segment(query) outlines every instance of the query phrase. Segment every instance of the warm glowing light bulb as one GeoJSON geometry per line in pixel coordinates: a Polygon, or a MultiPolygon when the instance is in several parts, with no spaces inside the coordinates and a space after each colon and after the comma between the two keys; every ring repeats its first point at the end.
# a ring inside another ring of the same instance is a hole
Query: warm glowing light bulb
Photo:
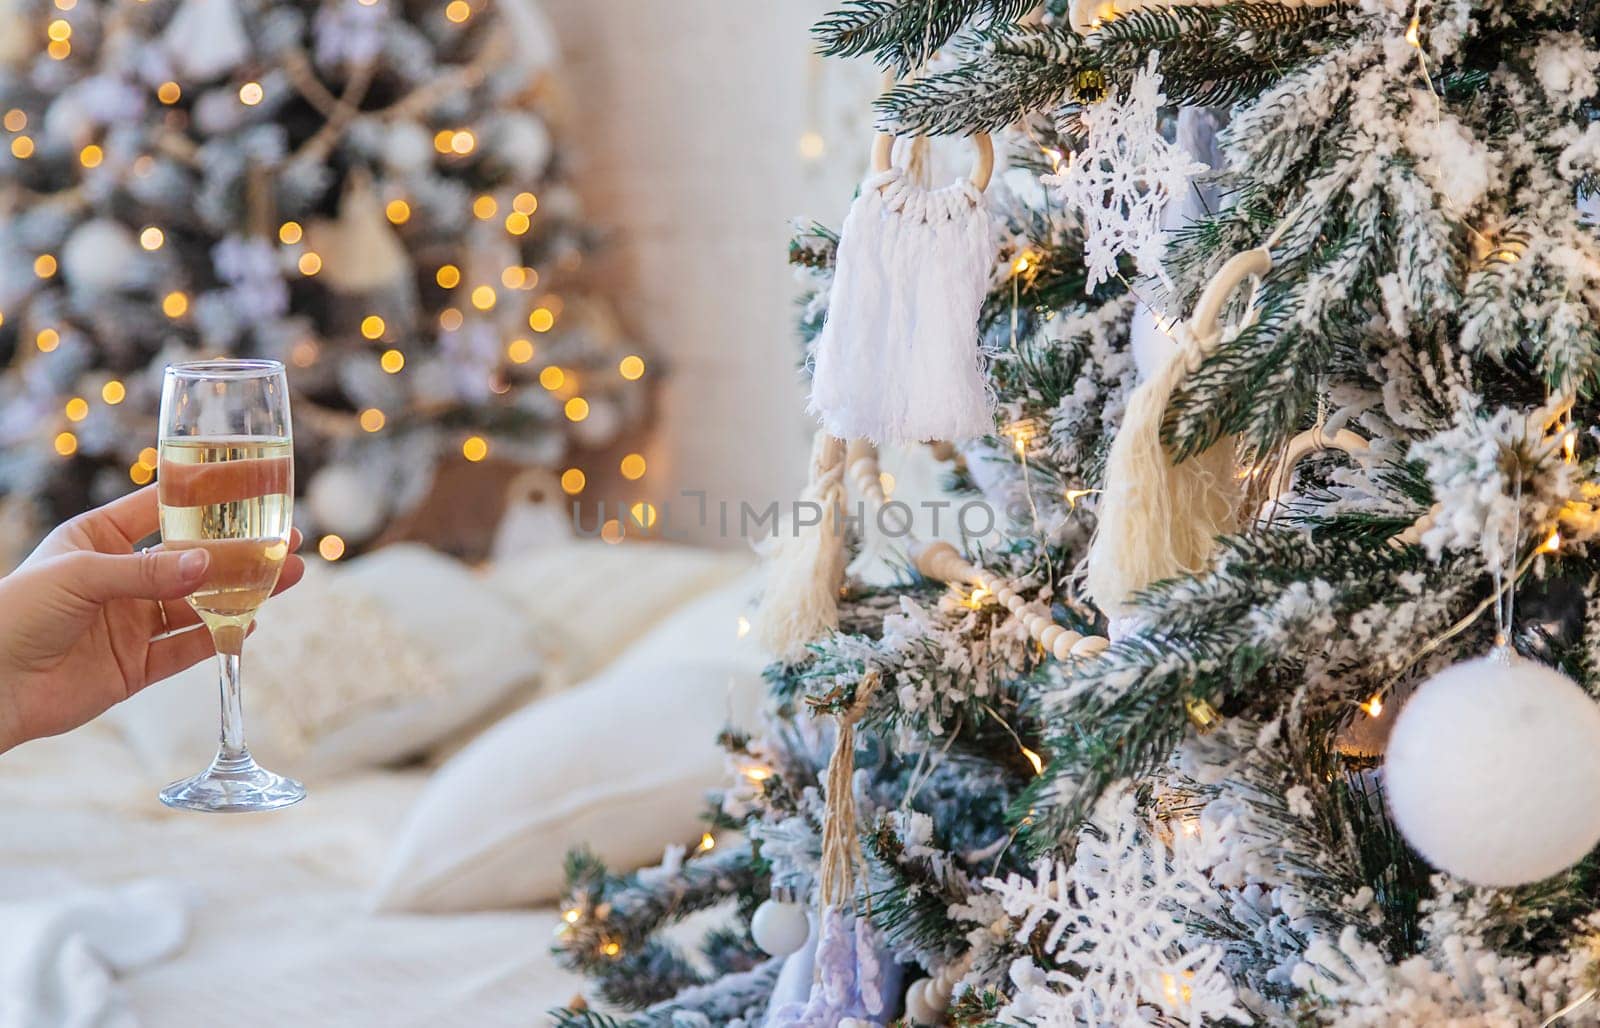
{"type": "Polygon", "coordinates": [[[621,542],[624,537],[624,532],[621,524],[618,519],[613,518],[606,521],[602,527],[601,537],[604,542],[614,545],[621,542]]]}
{"type": "Polygon", "coordinates": [[[705,852],[714,849],[716,845],[716,841],[713,835],[708,832],[702,834],[702,838],[697,848],[701,852],[705,852]]]}
{"type": "Polygon", "coordinates": [[[385,210],[386,216],[391,223],[398,225],[406,223],[411,215],[411,209],[406,201],[399,199],[388,201],[385,210]]]}
{"type": "Polygon", "coordinates": [[[247,106],[254,106],[260,104],[264,97],[264,90],[259,82],[251,81],[243,84],[238,91],[240,102],[247,106]]]}
{"type": "Polygon", "coordinates": [[[452,152],[451,145],[454,133],[451,130],[446,129],[438,131],[434,138],[434,145],[437,152],[441,154],[448,154],[452,152]]]}
{"type": "Polygon", "coordinates": [[[619,467],[620,472],[627,480],[637,480],[645,475],[647,466],[645,459],[640,453],[629,453],[622,458],[619,467]]]}
{"type": "Polygon", "coordinates": [[[462,129],[451,133],[450,140],[450,151],[459,155],[465,155],[472,152],[476,142],[474,134],[469,130],[462,129]]]}
{"type": "Polygon", "coordinates": [[[524,191],[519,193],[514,197],[512,205],[515,212],[531,216],[537,210],[538,202],[537,198],[533,193],[524,191]]]}
{"type": "Polygon", "coordinates": [[[154,226],[147,226],[141,232],[139,238],[141,247],[147,251],[154,251],[160,249],[165,240],[164,232],[159,228],[154,226]]]}
{"type": "Polygon", "coordinates": [[[438,269],[435,276],[437,284],[442,288],[453,289],[459,284],[461,277],[460,271],[454,264],[445,264],[438,269]]]}
{"type": "Polygon", "coordinates": [[[360,413],[358,420],[361,428],[368,433],[375,433],[382,430],[386,423],[386,415],[378,408],[367,408],[360,413]]]}
{"type": "Polygon", "coordinates": [[[322,537],[318,544],[318,553],[325,560],[330,562],[339,560],[345,553],[346,545],[343,539],[337,535],[331,534],[322,537]]]}
{"type": "Polygon", "coordinates": [[[601,947],[603,953],[607,956],[614,957],[620,954],[621,949],[620,944],[614,941],[608,941],[601,947]]]}
{"type": "Polygon", "coordinates": [[[54,351],[58,348],[60,341],[60,334],[54,328],[47,328],[38,332],[35,339],[36,346],[42,353],[49,353],[54,351]]]}
{"type": "Polygon", "coordinates": [[[582,397],[571,397],[564,406],[564,413],[568,420],[575,422],[581,422],[588,417],[590,409],[588,402],[582,397]]]}
{"type": "Polygon", "coordinates": [[[806,160],[817,160],[824,156],[826,151],[826,146],[824,138],[820,133],[810,129],[800,135],[797,145],[799,155],[806,160]]]}
{"type": "Polygon", "coordinates": [[[299,243],[303,237],[303,228],[297,221],[286,221],[279,226],[278,235],[281,242],[287,245],[293,245],[299,243]]]}
{"type": "Polygon", "coordinates": [[[12,140],[10,148],[13,156],[19,159],[26,159],[32,156],[34,149],[33,141],[27,135],[19,135],[12,140]]]}
{"type": "Polygon", "coordinates": [[[316,252],[308,251],[300,255],[297,264],[299,271],[306,276],[315,276],[321,269],[323,264],[322,259],[316,252]]]}
{"type": "Polygon", "coordinates": [[[47,37],[54,41],[65,41],[71,38],[72,32],[71,24],[63,18],[50,21],[47,27],[47,37]]]}
{"type": "Polygon", "coordinates": [[[384,371],[390,374],[396,374],[405,367],[405,358],[402,352],[396,349],[389,349],[383,353],[380,359],[380,365],[384,371]]]}
{"type": "Polygon", "coordinates": [[[488,456],[489,446],[486,440],[480,436],[473,435],[467,438],[462,445],[463,456],[470,462],[480,462],[488,456]]]}
{"type": "MultiPolygon", "coordinates": [[[[751,622],[745,614],[739,614],[736,620],[736,638],[745,638],[750,632],[752,628],[751,622]]],[[[753,768],[744,769],[745,776],[754,782],[763,781],[771,775],[770,770],[763,768],[753,768]]]]}
{"type": "Polygon", "coordinates": [[[650,528],[655,524],[657,517],[657,511],[653,505],[641,501],[633,504],[630,508],[630,514],[635,524],[645,528],[650,528]]]}
{"type": "Polygon", "coordinates": [[[298,367],[304,368],[309,367],[317,361],[320,347],[313,339],[301,339],[294,344],[291,350],[291,361],[298,367]]]}
{"type": "Polygon", "coordinates": [[[454,23],[461,23],[466,21],[472,13],[470,5],[464,0],[452,0],[447,5],[445,11],[447,19],[454,23]]]}
{"type": "Polygon", "coordinates": [[[79,156],[80,163],[86,168],[96,168],[103,162],[104,152],[100,146],[93,144],[89,144],[81,149],[79,156]]]}
{"type": "Polygon", "coordinates": [[[531,341],[523,338],[517,338],[507,345],[507,356],[510,361],[517,364],[525,364],[531,361],[535,354],[535,347],[531,341]]]}
{"type": "Polygon", "coordinates": [[[514,211],[506,216],[504,223],[507,232],[512,235],[523,235],[531,228],[531,222],[528,215],[514,211]]]}
{"type": "Polygon", "coordinates": [[[33,268],[36,275],[40,278],[50,278],[56,274],[58,266],[55,256],[48,254],[40,254],[34,261],[33,268]]]}
{"type": "Polygon", "coordinates": [[[552,330],[555,320],[555,314],[546,307],[538,307],[531,312],[528,319],[528,323],[533,332],[544,333],[552,330]]]}
{"type": "Polygon", "coordinates": [[[63,431],[55,436],[54,447],[56,453],[64,457],[73,455],[78,450],[78,439],[71,431],[63,431]]]}
{"type": "Polygon", "coordinates": [[[148,484],[154,478],[154,469],[149,465],[142,462],[135,462],[129,468],[129,477],[133,484],[141,486],[148,484]]]}
{"type": "Polygon", "coordinates": [[[439,321],[441,328],[447,331],[454,331],[460,328],[464,322],[464,316],[458,308],[450,307],[440,312],[439,321]]]}
{"type": "Polygon", "coordinates": [[[645,361],[637,355],[629,355],[622,358],[618,366],[619,372],[624,379],[634,381],[642,377],[645,371],[645,361]]]}
{"type": "Polygon", "coordinates": [[[477,309],[485,311],[492,309],[495,305],[497,297],[494,288],[485,284],[474,288],[471,294],[471,302],[477,309]]]}
{"type": "Polygon", "coordinates": [[[1413,47],[1420,47],[1420,20],[1419,15],[1413,14],[1404,36],[1406,42],[1413,47]]]}
{"type": "Polygon", "coordinates": [[[89,403],[83,397],[73,397],[65,403],[64,413],[68,420],[75,422],[80,422],[88,416],[89,410],[89,403]]]}
{"type": "Polygon", "coordinates": [[[171,105],[177,103],[181,97],[182,91],[178,83],[170,80],[158,85],[156,93],[158,100],[165,105],[171,105]]]}
{"type": "Polygon", "coordinates": [[[157,466],[159,457],[158,452],[154,447],[146,447],[141,450],[138,458],[140,462],[152,468],[157,466]]]}
{"type": "Polygon", "coordinates": [[[540,372],[539,383],[545,389],[553,392],[561,389],[565,382],[566,376],[562,368],[553,365],[545,368],[540,372]]]}
{"type": "Polygon", "coordinates": [[[484,194],[477,197],[473,202],[472,209],[475,216],[481,220],[487,220],[493,217],[498,211],[497,201],[490,195],[484,194]]]}
{"type": "Polygon", "coordinates": [[[360,332],[363,337],[369,340],[376,340],[383,336],[387,326],[382,318],[374,313],[363,318],[360,324],[360,332]]]}
{"type": "Polygon", "coordinates": [[[586,485],[586,474],[578,468],[569,468],[562,473],[560,480],[561,488],[569,495],[576,495],[582,492],[586,485]]]}
{"type": "Polygon", "coordinates": [[[1540,547],[1540,551],[1552,553],[1559,549],[1561,538],[1558,530],[1552,532],[1550,535],[1540,547]]]}
{"type": "Polygon", "coordinates": [[[174,319],[181,317],[187,311],[189,302],[186,294],[180,291],[175,291],[167,293],[162,302],[162,311],[168,317],[174,319]]]}
{"type": "Polygon", "coordinates": [[[1022,753],[1032,767],[1036,775],[1042,774],[1043,768],[1043,761],[1039,754],[1024,745],[1021,749],[1022,753]]]}
{"type": "Polygon", "coordinates": [[[49,57],[55,60],[63,60],[71,54],[71,45],[69,41],[65,40],[52,40],[47,44],[46,51],[49,57]]]}
{"type": "Polygon", "coordinates": [[[6,130],[14,133],[19,132],[25,128],[28,120],[25,112],[17,108],[7,110],[1,122],[6,130]]]}
{"type": "Polygon", "coordinates": [[[1369,717],[1376,718],[1380,716],[1384,707],[1380,694],[1375,694],[1367,701],[1359,705],[1361,708],[1369,717]]]}
{"type": "Polygon", "coordinates": [[[523,267],[513,265],[503,269],[500,278],[502,285],[509,289],[517,289],[521,287],[526,277],[523,267]]]}
{"type": "Polygon", "coordinates": [[[102,386],[101,393],[102,400],[107,404],[113,406],[120,404],[126,397],[126,388],[120,380],[114,379],[108,381],[102,386]]]}

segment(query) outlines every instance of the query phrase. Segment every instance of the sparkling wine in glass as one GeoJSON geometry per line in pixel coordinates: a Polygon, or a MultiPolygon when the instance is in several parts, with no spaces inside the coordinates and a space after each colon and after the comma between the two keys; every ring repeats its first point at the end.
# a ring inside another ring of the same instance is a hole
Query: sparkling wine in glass
{"type": "Polygon", "coordinates": [[[221,726],[219,753],[204,772],[167,786],[159,796],[167,806],[217,812],[269,810],[299,802],[306,795],[302,784],[258,766],[245,743],[242,710],[241,656],[244,638],[260,606],[274,589],[288,555],[293,505],[292,435],[284,365],[268,360],[211,360],[168,365],[164,379],[160,423],[158,495],[164,549],[205,548],[211,556],[205,580],[187,599],[214,638],[220,672],[221,726]]]}

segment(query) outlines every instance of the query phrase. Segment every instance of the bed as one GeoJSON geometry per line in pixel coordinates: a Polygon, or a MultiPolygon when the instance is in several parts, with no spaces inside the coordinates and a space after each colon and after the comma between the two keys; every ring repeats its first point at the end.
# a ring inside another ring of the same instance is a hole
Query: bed
{"type": "Polygon", "coordinates": [[[70,735],[25,744],[0,759],[0,904],[51,891],[153,878],[175,880],[187,898],[191,919],[187,940],[176,954],[121,977],[126,1006],[142,1025],[164,1028],[314,1024],[320,1026],[530,1025],[548,1023],[543,1011],[571,1000],[583,983],[557,966],[549,951],[558,916],[552,908],[445,915],[380,915],[367,912],[366,892],[397,826],[426,779],[425,769],[367,772],[317,787],[302,805],[267,817],[227,817],[174,812],[162,807],[130,751],[114,729],[102,720],[70,735]]]}

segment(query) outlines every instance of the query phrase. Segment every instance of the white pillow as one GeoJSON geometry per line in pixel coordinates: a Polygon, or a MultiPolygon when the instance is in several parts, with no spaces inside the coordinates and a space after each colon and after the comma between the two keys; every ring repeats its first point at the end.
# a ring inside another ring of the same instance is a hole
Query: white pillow
{"type": "MultiPolygon", "coordinates": [[[[263,765],[280,772],[312,779],[415,757],[538,679],[541,669],[536,633],[497,593],[463,564],[419,545],[396,545],[333,568],[311,567],[303,583],[268,602],[244,651],[245,719],[248,744],[263,765]]],[[[200,771],[215,751],[219,717],[216,668],[207,661],[145,690],[112,710],[113,718],[153,776],[167,781],[200,771]]]]}
{"type": "Polygon", "coordinates": [[[630,870],[658,860],[665,844],[699,837],[706,792],[725,782],[725,762],[715,736],[727,723],[753,729],[766,690],[759,673],[766,660],[737,627],[754,594],[754,576],[747,576],[675,614],[599,675],[578,687],[536,702],[490,729],[438,770],[415,805],[375,889],[374,904],[379,911],[453,912],[526,906],[556,899],[563,886],[563,858],[573,846],[588,845],[614,869],[630,870]]]}
{"type": "Polygon", "coordinates": [[[573,540],[497,562],[487,573],[488,581],[507,596],[540,632],[551,685],[570,685],[590,677],[668,615],[693,600],[743,574],[752,567],[753,557],[747,552],[715,551],[657,542],[624,542],[614,545],[598,540],[573,540]]]}

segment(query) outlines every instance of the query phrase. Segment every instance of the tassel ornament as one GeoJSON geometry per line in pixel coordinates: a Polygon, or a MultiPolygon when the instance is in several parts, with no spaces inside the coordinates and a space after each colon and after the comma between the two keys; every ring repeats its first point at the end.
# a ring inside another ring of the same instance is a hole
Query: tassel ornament
{"type": "Polygon", "coordinates": [[[935,191],[918,186],[912,171],[889,165],[890,137],[881,136],[874,156],[875,173],[866,179],[843,225],[826,320],[816,348],[809,410],[833,435],[883,444],[908,444],[936,440],[963,440],[991,433],[994,423],[989,388],[982,370],[976,327],[992,265],[991,222],[982,194],[992,167],[992,141],[978,135],[979,165],[972,176],[935,191]]]}
{"type": "Polygon", "coordinates": [[[824,430],[815,434],[810,483],[795,508],[817,511],[818,522],[802,526],[797,523],[792,533],[779,539],[778,549],[770,564],[764,593],[757,615],[758,637],[763,647],[780,660],[791,662],[805,656],[807,646],[838,626],[837,598],[843,583],[845,566],[844,527],[846,441],[824,430]]]}
{"type": "Polygon", "coordinates": [[[1175,464],[1160,435],[1169,400],[1186,375],[1196,369],[1224,338],[1219,318],[1224,303],[1244,281],[1262,276],[1272,267],[1269,253],[1261,248],[1233,256],[1206,287],[1189,322],[1179,327],[1179,346],[1163,366],[1134,390],[1107,459],[1098,525],[1088,556],[1085,592],[1104,613],[1113,618],[1129,614],[1131,597],[1156,581],[1204,569],[1214,550],[1217,537],[1238,530],[1242,498],[1233,438],[1224,438],[1205,451],[1175,464]]]}

